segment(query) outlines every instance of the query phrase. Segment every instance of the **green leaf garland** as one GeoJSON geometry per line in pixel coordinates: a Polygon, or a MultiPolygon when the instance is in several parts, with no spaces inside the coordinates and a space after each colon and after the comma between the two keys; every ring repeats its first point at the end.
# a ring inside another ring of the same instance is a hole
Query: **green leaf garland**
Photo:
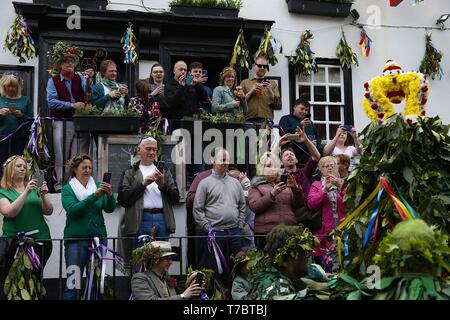
{"type": "Polygon", "coordinates": [[[254,60],[256,60],[260,55],[264,55],[268,58],[270,65],[274,66],[274,65],[278,63],[278,61],[275,55],[279,48],[280,54],[282,50],[282,49],[281,45],[278,49],[278,44],[275,38],[272,37],[270,30],[266,27],[265,32],[258,49],[254,55],[254,60]]]}
{"type": "Polygon", "coordinates": [[[426,40],[425,53],[420,66],[420,72],[428,75],[434,80],[437,76],[441,81],[443,74],[442,68],[441,66],[441,62],[443,55],[442,51],[436,49],[433,44],[431,38],[431,34],[426,34],[426,40]]]}
{"type": "Polygon", "coordinates": [[[310,48],[310,41],[314,38],[310,30],[306,30],[300,37],[300,42],[295,51],[295,55],[288,58],[289,65],[293,66],[297,75],[303,75],[307,77],[311,75],[312,72],[317,73],[318,69],[314,53],[310,48]]]}
{"type": "Polygon", "coordinates": [[[37,52],[34,45],[34,41],[31,35],[31,30],[29,29],[25,19],[22,15],[17,15],[7,33],[4,42],[4,47],[8,49],[13,55],[19,58],[19,63],[24,63],[26,62],[25,58],[31,59],[37,56],[37,52]]]}
{"type": "Polygon", "coordinates": [[[234,68],[237,64],[242,70],[246,70],[250,69],[251,61],[252,63],[249,51],[245,40],[244,35],[243,29],[241,29],[235,44],[232,56],[230,63],[230,67],[234,68]]]}
{"type": "Polygon", "coordinates": [[[359,66],[357,55],[353,52],[352,48],[348,45],[344,32],[342,32],[342,36],[336,49],[336,55],[340,60],[340,62],[342,69],[350,69],[352,64],[359,66]]]}

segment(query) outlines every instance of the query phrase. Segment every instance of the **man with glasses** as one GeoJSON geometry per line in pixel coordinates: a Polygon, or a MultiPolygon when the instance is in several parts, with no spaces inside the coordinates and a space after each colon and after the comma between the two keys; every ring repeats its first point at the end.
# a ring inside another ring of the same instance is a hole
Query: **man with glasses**
{"type": "Polygon", "coordinates": [[[276,81],[266,79],[265,76],[269,68],[269,62],[267,56],[259,56],[256,60],[254,65],[255,73],[254,77],[242,81],[240,85],[241,85],[246,95],[246,99],[248,107],[246,115],[246,121],[257,123],[261,123],[268,119],[273,119],[273,109],[279,106],[280,102],[280,96],[276,81]]]}
{"type": "Polygon", "coordinates": [[[76,154],[84,154],[89,152],[89,133],[84,133],[80,134],[80,149],[77,153],[77,145],[75,141],[75,134],[74,125],[71,119],[76,109],[84,108],[85,102],[85,98],[86,92],[90,91],[90,84],[94,75],[93,69],[87,69],[84,73],[84,77],[74,71],[79,62],[79,57],[69,52],[73,52],[69,48],[54,61],[60,72],[56,75],[48,79],[47,88],[47,100],[50,114],[53,119],[53,144],[55,159],[56,184],[54,186],[55,191],[58,192],[62,189],[63,175],[63,168],[67,159],[76,154]]]}

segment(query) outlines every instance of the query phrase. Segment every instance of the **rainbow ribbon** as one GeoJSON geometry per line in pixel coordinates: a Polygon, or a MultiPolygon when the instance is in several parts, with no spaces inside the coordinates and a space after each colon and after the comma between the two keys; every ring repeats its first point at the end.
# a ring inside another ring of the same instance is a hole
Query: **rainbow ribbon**
{"type": "Polygon", "coordinates": [[[361,47],[361,52],[364,57],[368,57],[370,54],[372,40],[371,39],[367,34],[363,26],[360,26],[360,40],[359,44],[361,47]]]}
{"type": "Polygon", "coordinates": [[[138,56],[136,51],[136,47],[135,43],[136,37],[135,37],[131,22],[128,22],[128,27],[124,35],[121,40],[121,43],[123,43],[123,47],[122,47],[124,54],[124,63],[126,64],[130,64],[130,63],[134,64],[138,61],[138,56]]]}
{"type": "Polygon", "coordinates": [[[414,220],[415,216],[410,212],[403,202],[396,197],[392,189],[387,181],[384,177],[381,177],[380,180],[383,186],[391,198],[400,216],[404,221],[408,219],[410,220],[414,220]]]}
{"type": "Polygon", "coordinates": [[[381,188],[378,192],[374,211],[369,222],[369,224],[363,240],[362,249],[362,251],[364,251],[369,240],[370,240],[370,237],[373,233],[373,240],[375,243],[376,239],[376,234],[378,227],[380,203],[381,198],[385,188],[381,188]]]}

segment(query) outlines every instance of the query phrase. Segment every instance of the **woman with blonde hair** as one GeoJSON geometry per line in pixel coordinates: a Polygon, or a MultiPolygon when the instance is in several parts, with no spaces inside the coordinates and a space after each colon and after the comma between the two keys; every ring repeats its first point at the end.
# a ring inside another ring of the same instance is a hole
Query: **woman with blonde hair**
{"type": "MultiPolygon", "coordinates": [[[[29,237],[37,239],[44,244],[41,246],[35,246],[34,249],[41,262],[41,270],[37,271],[40,278],[40,273],[43,269],[51,254],[52,250],[52,245],[49,228],[44,217],[46,215],[51,215],[53,211],[53,206],[47,196],[48,188],[45,182],[39,187],[35,179],[29,179],[29,174],[26,161],[21,155],[13,155],[6,160],[3,165],[4,173],[0,183],[0,212],[3,217],[3,238],[8,238],[9,249],[3,261],[4,271],[8,271],[14,260],[14,257],[17,246],[17,240],[16,235],[20,232],[29,232],[29,237]]],[[[4,288],[0,284],[0,289],[4,288]]]]}
{"type": "Polygon", "coordinates": [[[14,154],[22,154],[28,138],[28,130],[23,128],[17,132],[15,132],[26,119],[33,117],[33,106],[29,97],[22,95],[23,83],[23,79],[17,76],[10,74],[1,76],[0,81],[0,140],[9,135],[12,134],[10,138],[0,142],[0,163],[3,163],[10,156],[14,154]]]}
{"type": "Polygon", "coordinates": [[[220,86],[216,87],[213,92],[212,105],[212,113],[226,113],[232,116],[236,116],[239,113],[245,114],[247,110],[247,104],[245,98],[245,94],[242,88],[236,87],[236,73],[234,69],[230,67],[226,67],[221,71],[219,82],[220,86]]]}
{"type": "Polygon", "coordinates": [[[255,238],[256,246],[261,250],[265,244],[265,238],[261,235],[266,235],[276,226],[281,224],[293,226],[297,224],[297,220],[294,214],[295,209],[299,208],[304,205],[304,196],[302,188],[296,182],[294,177],[289,174],[280,177],[281,168],[280,170],[281,162],[277,155],[273,153],[266,152],[260,159],[257,169],[258,176],[252,179],[252,187],[250,188],[248,197],[249,201],[249,207],[255,214],[255,238]]]}

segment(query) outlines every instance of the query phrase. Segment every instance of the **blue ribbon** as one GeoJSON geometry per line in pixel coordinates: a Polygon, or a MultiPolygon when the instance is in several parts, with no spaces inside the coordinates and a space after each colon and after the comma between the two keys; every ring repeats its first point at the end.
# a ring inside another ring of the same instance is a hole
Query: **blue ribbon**
{"type": "Polygon", "coordinates": [[[379,208],[381,197],[384,191],[384,188],[381,188],[378,193],[375,205],[375,209],[372,215],[366,232],[363,241],[362,247],[362,251],[364,251],[369,240],[373,232],[373,231],[375,224],[376,219],[379,212],[379,208]]]}

